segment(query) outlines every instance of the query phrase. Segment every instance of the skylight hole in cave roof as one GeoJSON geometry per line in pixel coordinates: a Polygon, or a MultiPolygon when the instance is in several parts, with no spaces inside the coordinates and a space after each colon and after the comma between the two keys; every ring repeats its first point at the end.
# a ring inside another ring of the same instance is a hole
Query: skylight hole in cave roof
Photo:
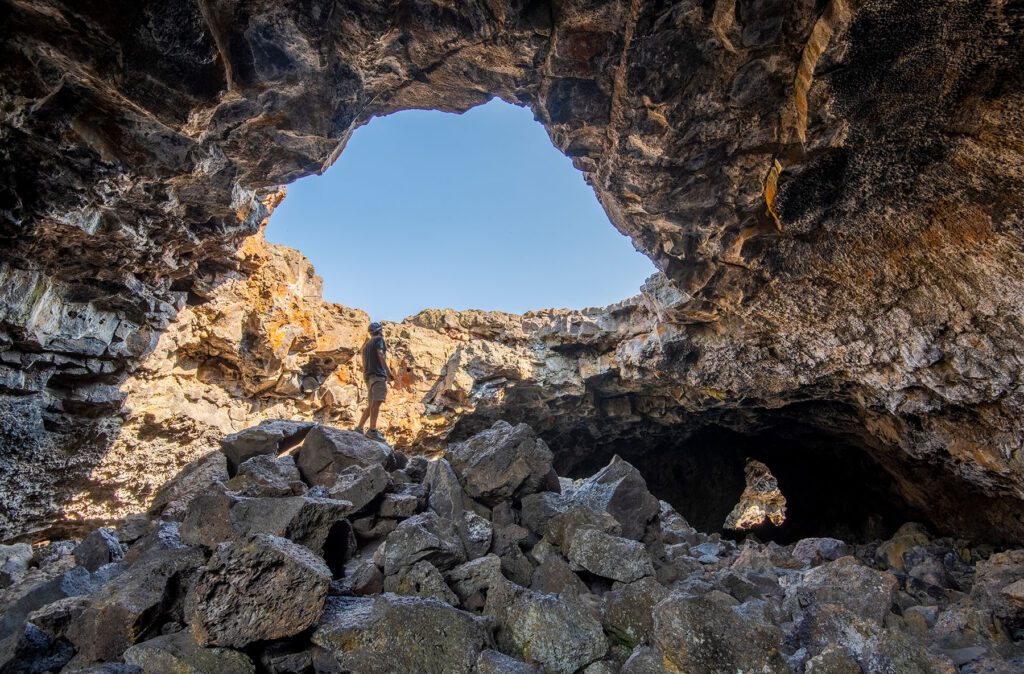
{"type": "Polygon", "coordinates": [[[272,216],[267,231],[268,241],[296,248],[308,257],[324,281],[324,299],[368,311],[374,319],[399,321],[426,308],[481,309],[520,313],[531,310],[604,306],[636,294],[644,280],[657,269],[614,227],[581,173],[553,145],[530,111],[496,99],[460,115],[431,111],[410,110],[375,119],[356,131],[335,164],[324,175],[305,177],[288,186],[288,195],[272,216]]]}

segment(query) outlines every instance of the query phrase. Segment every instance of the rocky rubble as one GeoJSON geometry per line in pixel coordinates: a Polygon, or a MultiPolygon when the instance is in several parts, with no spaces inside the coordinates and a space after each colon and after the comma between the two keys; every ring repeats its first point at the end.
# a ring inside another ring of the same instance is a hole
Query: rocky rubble
{"type": "Polygon", "coordinates": [[[0,672],[88,672],[94,674],[388,672],[694,673],[741,672],[1009,674],[1024,666],[1024,551],[973,547],[960,540],[934,537],[919,524],[906,524],[890,540],[853,545],[829,538],[805,539],[787,547],[749,537],[741,543],[696,531],[669,505],[651,496],[641,473],[618,457],[590,478],[563,480],[552,473],[552,453],[528,426],[499,422],[431,461],[406,455],[349,431],[316,425],[297,444],[281,450],[278,421],[241,431],[222,443],[223,451],[198,461],[223,470],[186,469],[164,490],[179,495],[173,502],[72,542],[0,547],[3,575],[0,672]],[[231,454],[244,444],[249,456],[234,466],[231,454]]]}

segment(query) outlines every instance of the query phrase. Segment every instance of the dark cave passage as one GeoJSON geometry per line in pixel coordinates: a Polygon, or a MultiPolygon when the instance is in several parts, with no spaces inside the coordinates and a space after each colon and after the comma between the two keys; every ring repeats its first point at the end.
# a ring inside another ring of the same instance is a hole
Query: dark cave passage
{"type": "Polygon", "coordinates": [[[907,521],[928,521],[926,514],[909,505],[898,489],[898,481],[873,458],[872,450],[853,434],[830,431],[794,420],[791,413],[772,420],[761,417],[753,429],[746,419],[719,418],[715,423],[664,432],[639,435],[603,445],[589,455],[556,453],[563,464],[558,468],[574,478],[591,474],[616,453],[641,470],[652,493],[673,505],[696,529],[742,539],[748,532],[723,531],[723,523],[745,489],[744,468],[747,458],[764,462],[773,472],[787,501],[786,521],[779,527],[768,524],[750,531],[760,539],[788,543],[807,537],[833,537],[852,542],[886,538],[907,521]],[[743,433],[728,427],[730,421],[745,429],[743,433]],[[564,461],[571,454],[579,459],[574,463],[564,461]]]}

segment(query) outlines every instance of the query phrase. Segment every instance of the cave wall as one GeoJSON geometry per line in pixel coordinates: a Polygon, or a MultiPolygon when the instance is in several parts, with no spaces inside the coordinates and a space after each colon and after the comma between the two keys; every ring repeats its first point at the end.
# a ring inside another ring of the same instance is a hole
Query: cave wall
{"type": "MultiPolygon", "coordinates": [[[[467,426],[495,415],[530,417],[552,437],[615,434],[638,425],[670,426],[695,411],[828,399],[855,407],[867,432],[904,461],[935,467],[995,498],[1024,496],[1021,447],[1022,285],[1022,24],[1020,3],[1007,1],[597,2],[236,2],[209,0],[62,3],[50,0],[5,0],[0,91],[0,280],[0,455],[3,532],[10,535],[53,518],[86,481],[133,417],[122,405],[129,383],[180,311],[230,274],[247,274],[235,252],[265,218],[276,186],[328,167],[354,129],[376,115],[414,107],[461,111],[495,96],[528,106],[593,187],[616,227],[655,262],[668,280],[647,293],[662,298],[644,309],[551,319],[551,326],[615,323],[612,339],[575,330],[572,343],[535,341],[556,356],[579,358],[582,392],[551,396],[548,382],[520,381],[466,418],[467,426]]],[[[934,483],[922,477],[921,500],[934,483]]]]}

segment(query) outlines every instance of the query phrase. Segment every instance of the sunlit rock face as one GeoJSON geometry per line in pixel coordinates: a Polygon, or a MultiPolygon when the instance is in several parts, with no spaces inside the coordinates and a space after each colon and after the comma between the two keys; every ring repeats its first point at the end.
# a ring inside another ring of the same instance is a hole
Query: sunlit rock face
{"type": "Polygon", "coordinates": [[[118,2],[86,7],[16,0],[7,4],[0,87],[0,236],[0,469],[0,530],[4,537],[48,525],[64,511],[95,517],[142,500],[148,485],[201,450],[208,429],[234,428],[277,407],[341,416],[354,408],[351,372],[336,374],[364,320],[358,312],[323,306],[295,325],[287,308],[251,294],[248,277],[273,289],[275,276],[240,247],[265,218],[277,186],[330,165],[353,130],[373,116],[410,107],[462,111],[495,95],[529,107],[594,188],[615,225],[665,272],[637,299],[606,310],[528,315],[426,313],[395,328],[391,338],[411,364],[408,401],[392,407],[401,441],[429,446],[445,433],[466,435],[496,417],[529,418],[571,464],[601,445],[627,442],[649,455],[711,423],[754,434],[792,419],[793,404],[814,410],[799,422],[851,438],[892,478],[902,496],[951,529],[1024,540],[1022,440],[1022,198],[1022,29],[1016,4],[1003,2],[588,2],[332,3],[118,2]],[[181,414],[145,406],[149,395],[190,401],[181,414]],[[163,433],[184,450],[150,455],[143,448],[163,433]],[[215,288],[237,288],[234,306],[215,288]],[[130,465],[142,486],[124,487],[130,465]],[[334,344],[319,331],[335,324],[334,344]]]}

